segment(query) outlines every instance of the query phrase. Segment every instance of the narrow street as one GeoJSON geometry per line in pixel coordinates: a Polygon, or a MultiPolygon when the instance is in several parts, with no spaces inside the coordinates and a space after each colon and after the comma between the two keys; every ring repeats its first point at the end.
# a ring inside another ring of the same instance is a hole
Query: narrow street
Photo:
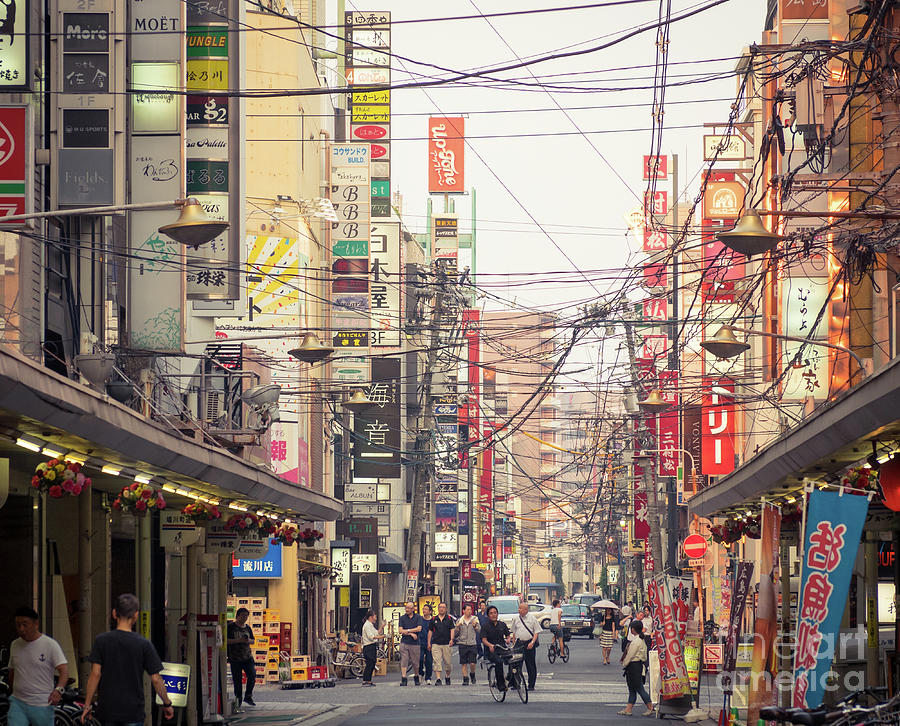
{"type": "MultiPolygon", "coordinates": [[[[255,709],[247,708],[238,724],[289,722],[286,718],[293,708],[303,705],[302,713],[297,712],[298,723],[333,726],[373,726],[407,724],[456,724],[462,719],[478,723],[486,721],[503,726],[525,723],[583,724],[590,723],[621,723],[624,719],[616,713],[625,703],[627,692],[619,665],[600,666],[600,652],[595,640],[574,637],[570,642],[571,656],[568,663],[549,664],[545,655],[550,633],[542,635],[537,662],[538,668],[537,688],[530,695],[528,704],[522,704],[512,691],[503,704],[493,702],[481,669],[477,686],[461,687],[457,668],[451,687],[413,686],[401,687],[396,673],[376,679],[376,688],[362,688],[358,680],[343,681],[335,688],[291,691],[268,687],[258,688],[255,709]]],[[[718,703],[717,692],[703,684],[701,701],[706,708],[711,698],[718,703]]]]}

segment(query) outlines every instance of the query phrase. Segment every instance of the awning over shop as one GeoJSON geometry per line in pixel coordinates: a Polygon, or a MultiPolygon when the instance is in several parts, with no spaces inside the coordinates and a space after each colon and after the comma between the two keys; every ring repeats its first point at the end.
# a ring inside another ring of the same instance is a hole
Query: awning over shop
{"type": "Polygon", "coordinates": [[[101,394],[65,378],[18,354],[0,350],[0,430],[12,436],[23,433],[127,467],[132,467],[189,487],[201,482],[224,498],[232,498],[252,505],[270,505],[310,520],[334,520],[342,515],[342,504],[325,494],[299,486],[224,450],[182,437],[101,394]]]}
{"type": "Polygon", "coordinates": [[[811,416],[761,450],[732,473],[690,499],[688,508],[697,515],[710,516],[764,496],[782,495],[801,487],[805,478],[824,479],[867,457],[872,451],[871,441],[893,444],[900,441],[900,358],[896,358],[879,371],[833,401],[820,405],[811,416]]]}
{"type": "Polygon", "coordinates": [[[397,574],[405,572],[406,568],[405,560],[391,553],[384,551],[379,551],[378,556],[378,572],[397,574]]]}

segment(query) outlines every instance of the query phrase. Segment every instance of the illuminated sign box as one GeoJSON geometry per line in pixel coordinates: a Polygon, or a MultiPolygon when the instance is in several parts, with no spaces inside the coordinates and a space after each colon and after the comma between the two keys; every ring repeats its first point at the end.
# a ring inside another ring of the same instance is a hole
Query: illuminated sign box
{"type": "Polygon", "coordinates": [[[165,91],[179,87],[180,71],[180,63],[132,63],[131,68],[132,102],[132,132],[137,133],[178,133],[181,128],[182,117],[179,96],[165,91]]]}

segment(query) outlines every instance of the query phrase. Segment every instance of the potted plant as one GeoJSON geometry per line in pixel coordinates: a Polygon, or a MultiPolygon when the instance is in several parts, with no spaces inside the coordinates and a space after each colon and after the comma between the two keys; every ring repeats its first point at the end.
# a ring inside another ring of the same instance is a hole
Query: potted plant
{"type": "Polygon", "coordinates": [[[131,513],[137,516],[142,516],[152,509],[163,509],[167,506],[162,493],[149,485],[135,482],[130,485],[124,486],[112,505],[114,509],[131,513]]]}
{"type": "Polygon", "coordinates": [[[260,530],[260,518],[254,514],[245,512],[233,515],[225,522],[225,529],[239,534],[256,536],[260,530]]]}
{"type": "Polygon", "coordinates": [[[73,462],[69,463],[56,459],[52,459],[47,462],[39,464],[36,468],[31,481],[32,488],[46,493],[52,498],[62,498],[68,496],[79,496],[83,490],[91,485],[91,479],[85,476],[80,464],[73,462]]]}
{"type": "Polygon", "coordinates": [[[277,527],[272,537],[272,543],[288,546],[292,545],[297,541],[299,534],[299,528],[293,524],[285,523],[277,527]]]}
{"type": "Polygon", "coordinates": [[[183,508],[182,514],[192,519],[195,525],[201,525],[215,520],[219,520],[222,515],[217,506],[204,503],[199,501],[194,501],[183,508]]]}

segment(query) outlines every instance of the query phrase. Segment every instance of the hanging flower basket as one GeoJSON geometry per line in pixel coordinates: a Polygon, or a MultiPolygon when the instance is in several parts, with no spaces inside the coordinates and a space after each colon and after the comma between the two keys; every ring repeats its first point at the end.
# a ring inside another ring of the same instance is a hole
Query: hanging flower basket
{"type": "Polygon", "coordinates": [[[295,525],[286,523],[277,527],[272,536],[271,543],[286,546],[290,546],[296,543],[299,536],[299,528],[295,525]]]}
{"type": "Polygon", "coordinates": [[[259,526],[258,530],[261,537],[266,537],[274,535],[279,530],[279,525],[277,521],[264,517],[259,517],[259,526]]]}
{"type": "Polygon", "coordinates": [[[761,537],[760,520],[760,515],[759,514],[740,519],[729,517],[724,523],[715,525],[710,529],[710,533],[714,541],[722,544],[729,545],[737,542],[745,536],[752,539],[758,539],[761,537]]]}
{"type": "Polygon", "coordinates": [[[32,488],[48,494],[52,498],[63,498],[67,496],[79,496],[85,488],[91,486],[91,479],[84,475],[81,465],[77,463],[69,463],[56,459],[52,459],[47,462],[39,464],[36,468],[31,481],[32,488]]]}
{"type": "Polygon", "coordinates": [[[784,504],[781,508],[781,514],[782,518],[781,523],[783,529],[796,529],[802,520],[802,508],[799,502],[784,504]]]}
{"type": "Polygon", "coordinates": [[[255,536],[259,534],[261,521],[257,515],[250,513],[240,513],[231,516],[225,523],[225,529],[238,534],[250,536],[251,535],[255,536]]]}
{"type": "Polygon", "coordinates": [[[312,547],[320,540],[324,537],[324,534],[316,529],[307,528],[299,533],[299,541],[302,541],[307,547],[312,547]]]}
{"type": "Polygon", "coordinates": [[[209,505],[198,501],[194,501],[183,508],[182,514],[192,519],[195,525],[202,525],[212,521],[221,519],[222,515],[220,510],[214,505],[209,505]]]}
{"type": "Polygon", "coordinates": [[[136,515],[141,516],[154,509],[162,510],[167,506],[162,493],[149,485],[135,482],[130,485],[124,486],[112,505],[114,509],[136,515]]]}
{"type": "Polygon", "coordinates": [[[850,470],[845,473],[840,482],[842,486],[861,491],[849,491],[848,494],[863,495],[870,491],[880,494],[879,479],[879,472],[867,467],[859,467],[850,470]]]}

